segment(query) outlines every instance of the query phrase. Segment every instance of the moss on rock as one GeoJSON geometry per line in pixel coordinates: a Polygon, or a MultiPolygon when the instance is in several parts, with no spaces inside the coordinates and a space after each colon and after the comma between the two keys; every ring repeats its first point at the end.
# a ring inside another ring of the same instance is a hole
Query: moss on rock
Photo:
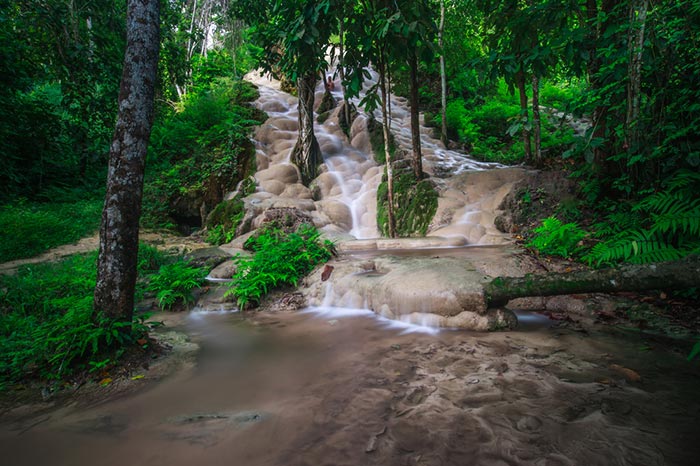
{"type": "MultiPolygon", "coordinates": [[[[403,167],[394,166],[394,199],[397,236],[405,237],[425,236],[429,225],[437,211],[438,199],[438,194],[432,182],[428,179],[416,180],[411,168],[403,164],[403,167]]],[[[385,176],[377,191],[377,224],[383,236],[388,236],[388,185],[385,176]]]]}
{"type": "MultiPolygon", "coordinates": [[[[371,115],[366,126],[369,133],[370,142],[374,155],[374,159],[379,164],[384,164],[386,161],[384,149],[384,140],[382,124],[373,117],[371,115]]],[[[396,151],[396,144],[393,136],[390,132],[389,139],[389,151],[393,158],[396,151]]]]}
{"type": "Polygon", "coordinates": [[[207,217],[206,226],[208,231],[207,242],[218,245],[230,241],[235,237],[235,233],[245,214],[245,209],[244,204],[239,193],[233,200],[223,201],[217,205],[207,217]]]}
{"type": "MultiPolygon", "coordinates": [[[[325,91],[323,97],[317,109],[318,114],[320,119],[321,114],[324,114],[329,111],[336,107],[336,103],[335,99],[330,91],[325,91]]],[[[328,116],[326,114],[326,119],[328,116]]]]}

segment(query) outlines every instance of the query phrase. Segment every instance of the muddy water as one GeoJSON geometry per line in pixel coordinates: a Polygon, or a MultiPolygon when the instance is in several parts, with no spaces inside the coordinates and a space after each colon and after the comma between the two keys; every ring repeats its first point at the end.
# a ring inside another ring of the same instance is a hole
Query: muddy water
{"type": "Polygon", "coordinates": [[[0,420],[0,448],[4,465],[242,465],[684,465],[696,464],[699,453],[697,420],[700,416],[697,388],[700,381],[699,370],[659,342],[618,334],[583,334],[563,329],[533,329],[528,331],[480,334],[452,331],[429,334],[389,328],[370,316],[302,313],[260,314],[249,320],[233,313],[184,315],[180,324],[201,346],[196,366],[137,393],[90,407],[69,406],[37,417],[5,413],[0,420]],[[628,381],[618,367],[634,369],[643,380],[628,381]]]}

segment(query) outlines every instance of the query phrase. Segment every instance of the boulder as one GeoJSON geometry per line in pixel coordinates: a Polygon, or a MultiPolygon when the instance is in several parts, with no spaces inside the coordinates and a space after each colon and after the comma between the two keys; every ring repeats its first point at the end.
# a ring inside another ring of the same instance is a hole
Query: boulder
{"type": "Polygon", "coordinates": [[[273,180],[286,184],[291,184],[298,183],[300,179],[299,173],[297,167],[291,164],[282,163],[278,164],[272,165],[270,167],[264,170],[259,171],[254,175],[259,184],[264,181],[273,180]]]}

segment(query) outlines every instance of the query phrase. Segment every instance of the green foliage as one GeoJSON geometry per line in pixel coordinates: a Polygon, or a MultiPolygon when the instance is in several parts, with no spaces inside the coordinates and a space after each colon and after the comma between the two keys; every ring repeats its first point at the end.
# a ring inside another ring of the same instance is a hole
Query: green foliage
{"type": "Polygon", "coordinates": [[[692,171],[682,170],[667,182],[663,190],[650,194],[627,210],[617,213],[609,214],[605,221],[593,226],[596,236],[601,239],[584,258],[590,263],[600,265],[622,261],[634,263],[646,263],[679,259],[693,253],[700,251],[700,201],[696,194],[700,188],[700,174],[692,171]]]}
{"type": "MultiPolygon", "coordinates": [[[[509,164],[521,163],[525,155],[520,134],[522,126],[519,104],[515,98],[509,91],[505,82],[500,79],[494,95],[480,103],[469,102],[462,99],[457,99],[449,102],[446,109],[446,119],[449,137],[465,144],[472,155],[483,160],[509,164]]],[[[574,143],[573,130],[566,125],[553,126],[546,115],[542,114],[542,151],[551,158],[560,155],[574,143]]]]}
{"type": "Polygon", "coordinates": [[[333,252],[333,245],[329,240],[320,241],[320,234],[314,227],[305,224],[298,227],[295,233],[287,233],[274,227],[267,227],[258,235],[250,238],[246,245],[254,251],[254,256],[250,258],[236,257],[237,271],[233,278],[232,287],[225,295],[235,297],[238,305],[241,309],[258,304],[264,295],[275,287],[287,285],[296,286],[299,280],[307,274],[316,266],[330,259],[333,252]]]}
{"type": "Polygon", "coordinates": [[[700,355],[700,341],[697,341],[694,345],[689,354],[687,358],[688,361],[691,361],[700,355]]]}
{"type": "Polygon", "coordinates": [[[35,256],[53,247],[77,241],[81,238],[96,231],[99,226],[102,204],[102,200],[87,200],[67,203],[42,203],[19,200],[11,204],[0,206],[0,262],[35,256]]]}
{"type": "MultiPolygon", "coordinates": [[[[145,337],[149,329],[157,324],[146,320],[151,316],[145,314],[137,315],[132,323],[111,320],[93,311],[93,294],[95,285],[97,252],[71,256],[61,261],[25,266],[12,275],[0,275],[0,386],[26,379],[58,380],[82,371],[94,371],[114,363],[128,347],[140,346],[136,341],[145,337]]],[[[178,297],[190,299],[187,290],[195,279],[202,279],[203,271],[182,265],[182,261],[176,262],[169,268],[166,264],[173,261],[154,247],[142,244],[139,248],[137,294],[141,296],[147,283],[158,283],[158,292],[166,293],[168,285],[178,297]],[[148,277],[156,270],[160,272],[152,278],[148,277]]]]}
{"type": "Polygon", "coordinates": [[[257,90],[248,82],[221,79],[213,81],[208,90],[191,95],[181,105],[179,111],[154,124],[148,158],[150,169],[144,189],[144,224],[148,226],[172,226],[175,201],[186,196],[216,199],[216,194],[234,189],[237,183],[248,175],[254,164],[254,148],[249,139],[250,128],[261,123],[266,117],[263,113],[244,103],[257,98],[257,90]]]}
{"type": "MultiPolygon", "coordinates": [[[[394,209],[396,221],[396,232],[399,237],[407,237],[424,236],[437,210],[438,195],[432,182],[426,179],[418,181],[411,169],[398,169],[394,168],[394,209]]],[[[377,224],[383,236],[388,236],[388,186],[385,178],[377,189],[377,224]]]]}
{"type": "Polygon", "coordinates": [[[206,241],[212,244],[219,245],[229,242],[235,237],[236,231],[245,214],[244,203],[240,200],[243,193],[239,193],[234,199],[221,202],[209,215],[207,221],[207,237],[206,241]]]}
{"type": "Polygon", "coordinates": [[[52,199],[51,190],[102,184],[103,172],[110,139],[113,132],[125,40],[125,2],[99,0],[79,3],[50,0],[39,2],[3,2],[0,18],[0,48],[2,55],[0,62],[0,140],[0,199],[3,203],[16,196],[45,200],[52,199]]]}
{"type": "Polygon", "coordinates": [[[60,379],[105,359],[118,357],[119,348],[130,345],[147,331],[142,320],[135,320],[132,334],[123,331],[133,323],[111,321],[93,312],[92,305],[96,274],[96,252],[91,254],[72,256],[59,262],[34,265],[22,268],[13,275],[0,276],[0,385],[25,378],[60,379]]]}
{"type": "Polygon", "coordinates": [[[162,265],[156,273],[149,277],[147,290],[154,293],[161,309],[166,310],[170,310],[177,304],[188,305],[194,301],[193,290],[201,287],[208,272],[201,268],[191,266],[188,261],[183,260],[179,260],[173,263],[162,265]]]}
{"type": "Polygon", "coordinates": [[[586,236],[586,232],[581,229],[576,223],[569,223],[563,224],[560,220],[555,217],[550,217],[543,220],[541,226],[534,229],[534,236],[526,246],[537,249],[541,253],[569,258],[577,255],[583,249],[579,244],[586,236]]]}

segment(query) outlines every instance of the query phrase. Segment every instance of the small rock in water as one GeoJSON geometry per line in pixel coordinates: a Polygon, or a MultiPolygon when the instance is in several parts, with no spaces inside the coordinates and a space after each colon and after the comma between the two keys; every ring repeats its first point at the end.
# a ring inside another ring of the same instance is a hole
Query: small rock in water
{"type": "Polygon", "coordinates": [[[325,265],[324,269],[321,276],[321,281],[327,281],[331,274],[334,269],[334,267],[330,265],[325,265]]]}
{"type": "Polygon", "coordinates": [[[642,378],[640,374],[633,370],[616,364],[612,364],[609,368],[623,376],[624,376],[627,381],[632,382],[641,382],[642,378]]]}

